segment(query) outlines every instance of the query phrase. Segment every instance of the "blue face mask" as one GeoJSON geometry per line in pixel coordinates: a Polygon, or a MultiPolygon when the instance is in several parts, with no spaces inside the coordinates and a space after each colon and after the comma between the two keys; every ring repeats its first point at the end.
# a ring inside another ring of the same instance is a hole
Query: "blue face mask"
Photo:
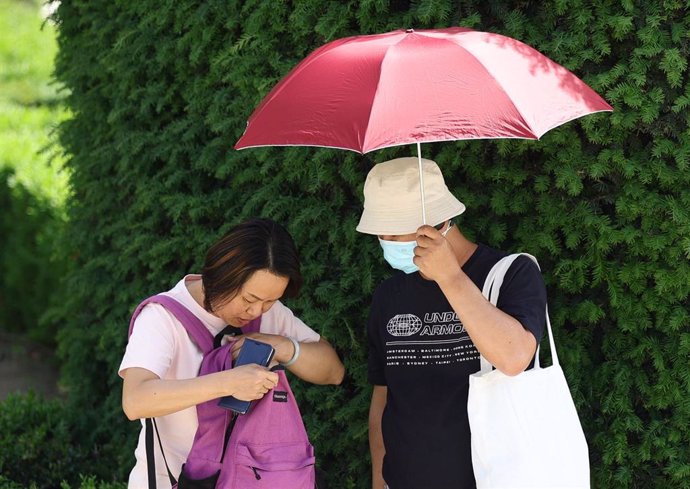
{"type": "Polygon", "coordinates": [[[403,242],[383,240],[379,238],[379,242],[383,250],[385,260],[389,263],[392,268],[400,270],[408,274],[418,271],[420,269],[413,263],[414,253],[414,249],[417,245],[416,241],[411,241],[403,242]]]}

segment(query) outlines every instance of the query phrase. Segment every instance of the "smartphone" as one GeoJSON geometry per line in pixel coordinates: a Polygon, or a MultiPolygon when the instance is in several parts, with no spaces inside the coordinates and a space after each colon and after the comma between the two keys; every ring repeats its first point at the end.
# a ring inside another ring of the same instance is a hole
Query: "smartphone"
{"type": "MultiPolygon", "coordinates": [[[[254,363],[266,367],[270,364],[275,352],[274,348],[269,344],[257,341],[246,337],[234,364],[234,368],[244,365],[254,363]]],[[[219,406],[233,411],[239,414],[246,414],[249,410],[251,405],[251,401],[245,401],[237,399],[232,396],[225,396],[220,399],[219,406]]]]}

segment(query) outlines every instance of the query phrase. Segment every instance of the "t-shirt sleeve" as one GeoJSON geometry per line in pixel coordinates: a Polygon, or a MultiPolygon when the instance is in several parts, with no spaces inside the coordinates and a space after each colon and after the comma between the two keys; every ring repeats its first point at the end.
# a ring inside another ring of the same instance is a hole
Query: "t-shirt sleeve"
{"type": "Polygon", "coordinates": [[[375,293],[373,297],[369,316],[367,324],[368,350],[368,380],[370,384],[377,385],[387,385],[385,374],[384,345],[382,343],[381,332],[382,328],[381,321],[379,293],[375,293]]]}
{"type": "Polygon", "coordinates": [[[141,311],[135,321],[133,330],[128,342],[118,373],[122,378],[122,373],[125,369],[135,367],[147,369],[163,379],[173,360],[175,350],[174,329],[174,324],[169,314],[159,304],[148,304],[141,311]]]}
{"type": "Polygon", "coordinates": [[[260,330],[262,333],[273,334],[284,336],[289,336],[300,342],[318,342],[320,339],[320,335],[295,316],[293,312],[279,301],[278,301],[262,316],[260,330]]]}
{"type": "Polygon", "coordinates": [[[497,307],[520,322],[522,326],[534,335],[538,344],[541,340],[545,325],[546,301],[547,301],[545,285],[540,271],[536,264],[528,257],[520,256],[515,260],[506,273],[500,292],[497,307]]]}

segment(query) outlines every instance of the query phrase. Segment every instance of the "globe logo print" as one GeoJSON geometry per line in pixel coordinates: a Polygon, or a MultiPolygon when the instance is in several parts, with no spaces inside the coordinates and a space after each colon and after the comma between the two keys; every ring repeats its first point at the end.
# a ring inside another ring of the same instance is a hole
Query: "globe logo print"
{"type": "Polygon", "coordinates": [[[422,321],[417,316],[410,314],[399,314],[390,319],[387,325],[387,330],[391,335],[400,337],[401,336],[410,336],[420,331],[422,327],[422,321]]]}

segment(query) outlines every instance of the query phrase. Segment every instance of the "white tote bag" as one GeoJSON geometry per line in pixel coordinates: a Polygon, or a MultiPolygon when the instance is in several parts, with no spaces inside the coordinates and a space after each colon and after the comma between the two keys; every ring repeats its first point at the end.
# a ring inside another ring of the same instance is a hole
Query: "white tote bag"
{"type": "MultiPolygon", "coordinates": [[[[511,378],[493,367],[481,356],[481,370],[469,377],[468,413],[471,432],[472,462],[478,489],[590,489],[588,446],[564,375],[559,363],[547,308],[546,313],[547,328],[553,361],[553,366],[540,368],[538,348],[534,368],[511,378]]],[[[500,288],[506,272],[519,253],[501,259],[488,274],[482,294],[496,306],[500,288]]],[[[533,256],[525,254],[536,262],[533,256]]]]}

